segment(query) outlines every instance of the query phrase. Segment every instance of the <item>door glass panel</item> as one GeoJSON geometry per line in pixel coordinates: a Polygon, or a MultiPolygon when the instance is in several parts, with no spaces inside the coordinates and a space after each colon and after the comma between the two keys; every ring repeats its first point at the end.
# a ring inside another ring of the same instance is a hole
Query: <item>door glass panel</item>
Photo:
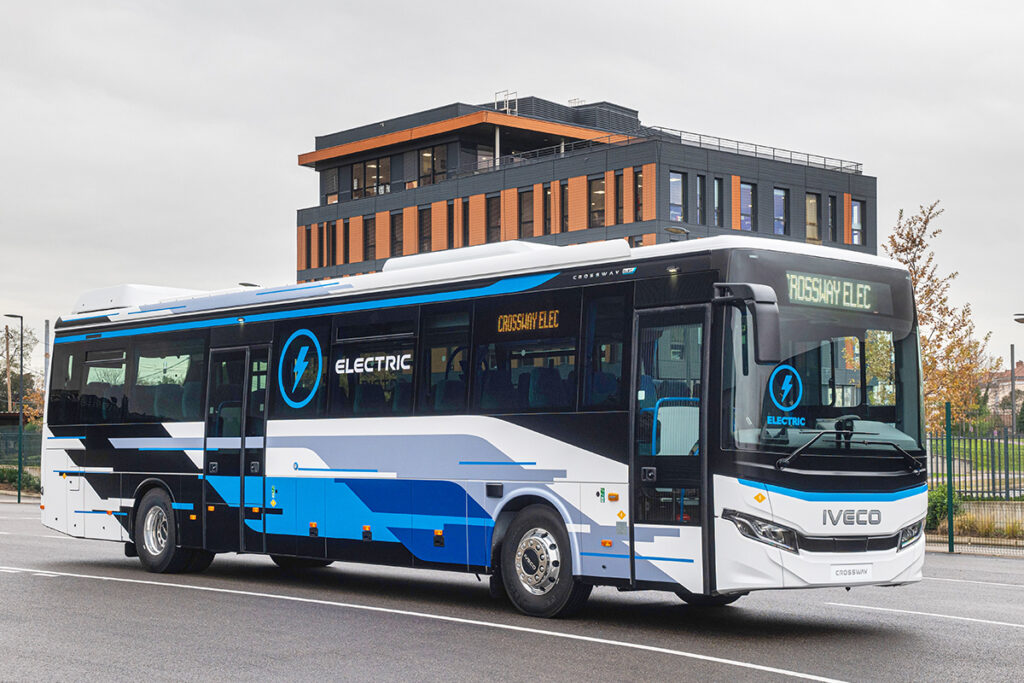
{"type": "Polygon", "coordinates": [[[242,409],[245,375],[245,351],[221,355],[216,358],[211,369],[209,404],[207,420],[207,438],[232,437],[240,437],[242,428],[242,409]]]}
{"type": "Polygon", "coordinates": [[[641,324],[638,336],[637,429],[637,455],[642,456],[693,456],[699,454],[700,420],[700,401],[703,349],[703,322],[680,323],[658,320],[649,325],[641,324]]]}
{"type": "Polygon", "coordinates": [[[265,436],[265,422],[264,417],[266,412],[267,384],[269,366],[267,349],[253,349],[250,359],[249,394],[247,406],[246,436],[265,436]]]}

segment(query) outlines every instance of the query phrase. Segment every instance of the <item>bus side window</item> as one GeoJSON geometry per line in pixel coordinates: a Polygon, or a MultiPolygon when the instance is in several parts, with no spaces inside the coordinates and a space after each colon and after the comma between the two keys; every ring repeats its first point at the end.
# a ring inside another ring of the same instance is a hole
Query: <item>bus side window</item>
{"type": "Polygon", "coordinates": [[[586,299],[583,318],[583,331],[585,346],[582,368],[584,393],[582,409],[626,409],[627,387],[628,382],[624,382],[624,359],[628,357],[629,329],[632,306],[629,300],[629,288],[615,286],[598,288],[585,292],[586,299]]]}
{"type": "Polygon", "coordinates": [[[201,338],[184,339],[176,336],[168,339],[141,341],[133,345],[132,380],[129,397],[129,419],[133,421],[154,422],[196,421],[201,420],[202,410],[200,403],[205,363],[205,341],[201,338]]]}
{"type": "Polygon", "coordinates": [[[55,425],[74,424],[79,420],[79,394],[82,370],[82,351],[77,345],[61,344],[55,347],[51,368],[50,389],[47,423],[55,425]]]}
{"type": "Polygon", "coordinates": [[[110,349],[87,351],[85,359],[85,373],[84,382],[80,397],[80,420],[87,424],[104,424],[123,422],[125,417],[125,349],[110,349]]]}
{"type": "Polygon", "coordinates": [[[467,393],[470,368],[470,308],[462,306],[456,309],[449,307],[434,311],[424,310],[422,314],[421,350],[418,408],[418,412],[426,414],[443,414],[464,412],[467,404],[467,393]]]}

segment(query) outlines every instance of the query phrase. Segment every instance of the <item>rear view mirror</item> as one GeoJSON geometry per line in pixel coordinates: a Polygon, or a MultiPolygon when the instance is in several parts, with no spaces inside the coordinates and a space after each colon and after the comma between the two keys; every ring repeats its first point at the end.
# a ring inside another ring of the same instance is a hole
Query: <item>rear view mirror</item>
{"type": "Polygon", "coordinates": [[[712,302],[717,305],[735,304],[744,306],[750,314],[753,321],[755,348],[755,359],[757,363],[774,364],[781,362],[780,318],[776,294],[773,288],[767,285],[744,283],[714,283],[715,296],[712,302]]]}

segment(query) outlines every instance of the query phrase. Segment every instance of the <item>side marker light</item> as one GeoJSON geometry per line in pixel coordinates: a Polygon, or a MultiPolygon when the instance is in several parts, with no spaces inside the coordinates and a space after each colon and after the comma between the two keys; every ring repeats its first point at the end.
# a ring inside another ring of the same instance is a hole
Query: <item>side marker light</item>
{"type": "Polygon", "coordinates": [[[601,545],[604,547],[612,547],[613,543],[611,540],[606,539],[601,541],[601,545]]]}

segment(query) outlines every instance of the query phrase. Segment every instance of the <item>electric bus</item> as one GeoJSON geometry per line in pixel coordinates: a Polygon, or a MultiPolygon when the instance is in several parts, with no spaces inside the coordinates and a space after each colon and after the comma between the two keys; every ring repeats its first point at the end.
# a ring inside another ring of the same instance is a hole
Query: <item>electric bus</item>
{"type": "Polygon", "coordinates": [[[691,605],[725,605],[756,589],[911,584],[922,577],[926,482],[918,337],[909,272],[895,262],[862,253],[758,238],[718,237],[632,249],[624,240],[559,247],[514,241],[389,259],[378,273],[274,287],[202,292],[128,285],[86,293],[56,325],[44,436],[42,518],[44,525],[71,536],[119,541],[152,572],[202,571],[218,553],[261,553],[292,572],[343,561],[454,570],[489,575],[493,593],[504,592],[524,614],[549,617],[578,611],[596,585],[673,591],[691,605]]]}

